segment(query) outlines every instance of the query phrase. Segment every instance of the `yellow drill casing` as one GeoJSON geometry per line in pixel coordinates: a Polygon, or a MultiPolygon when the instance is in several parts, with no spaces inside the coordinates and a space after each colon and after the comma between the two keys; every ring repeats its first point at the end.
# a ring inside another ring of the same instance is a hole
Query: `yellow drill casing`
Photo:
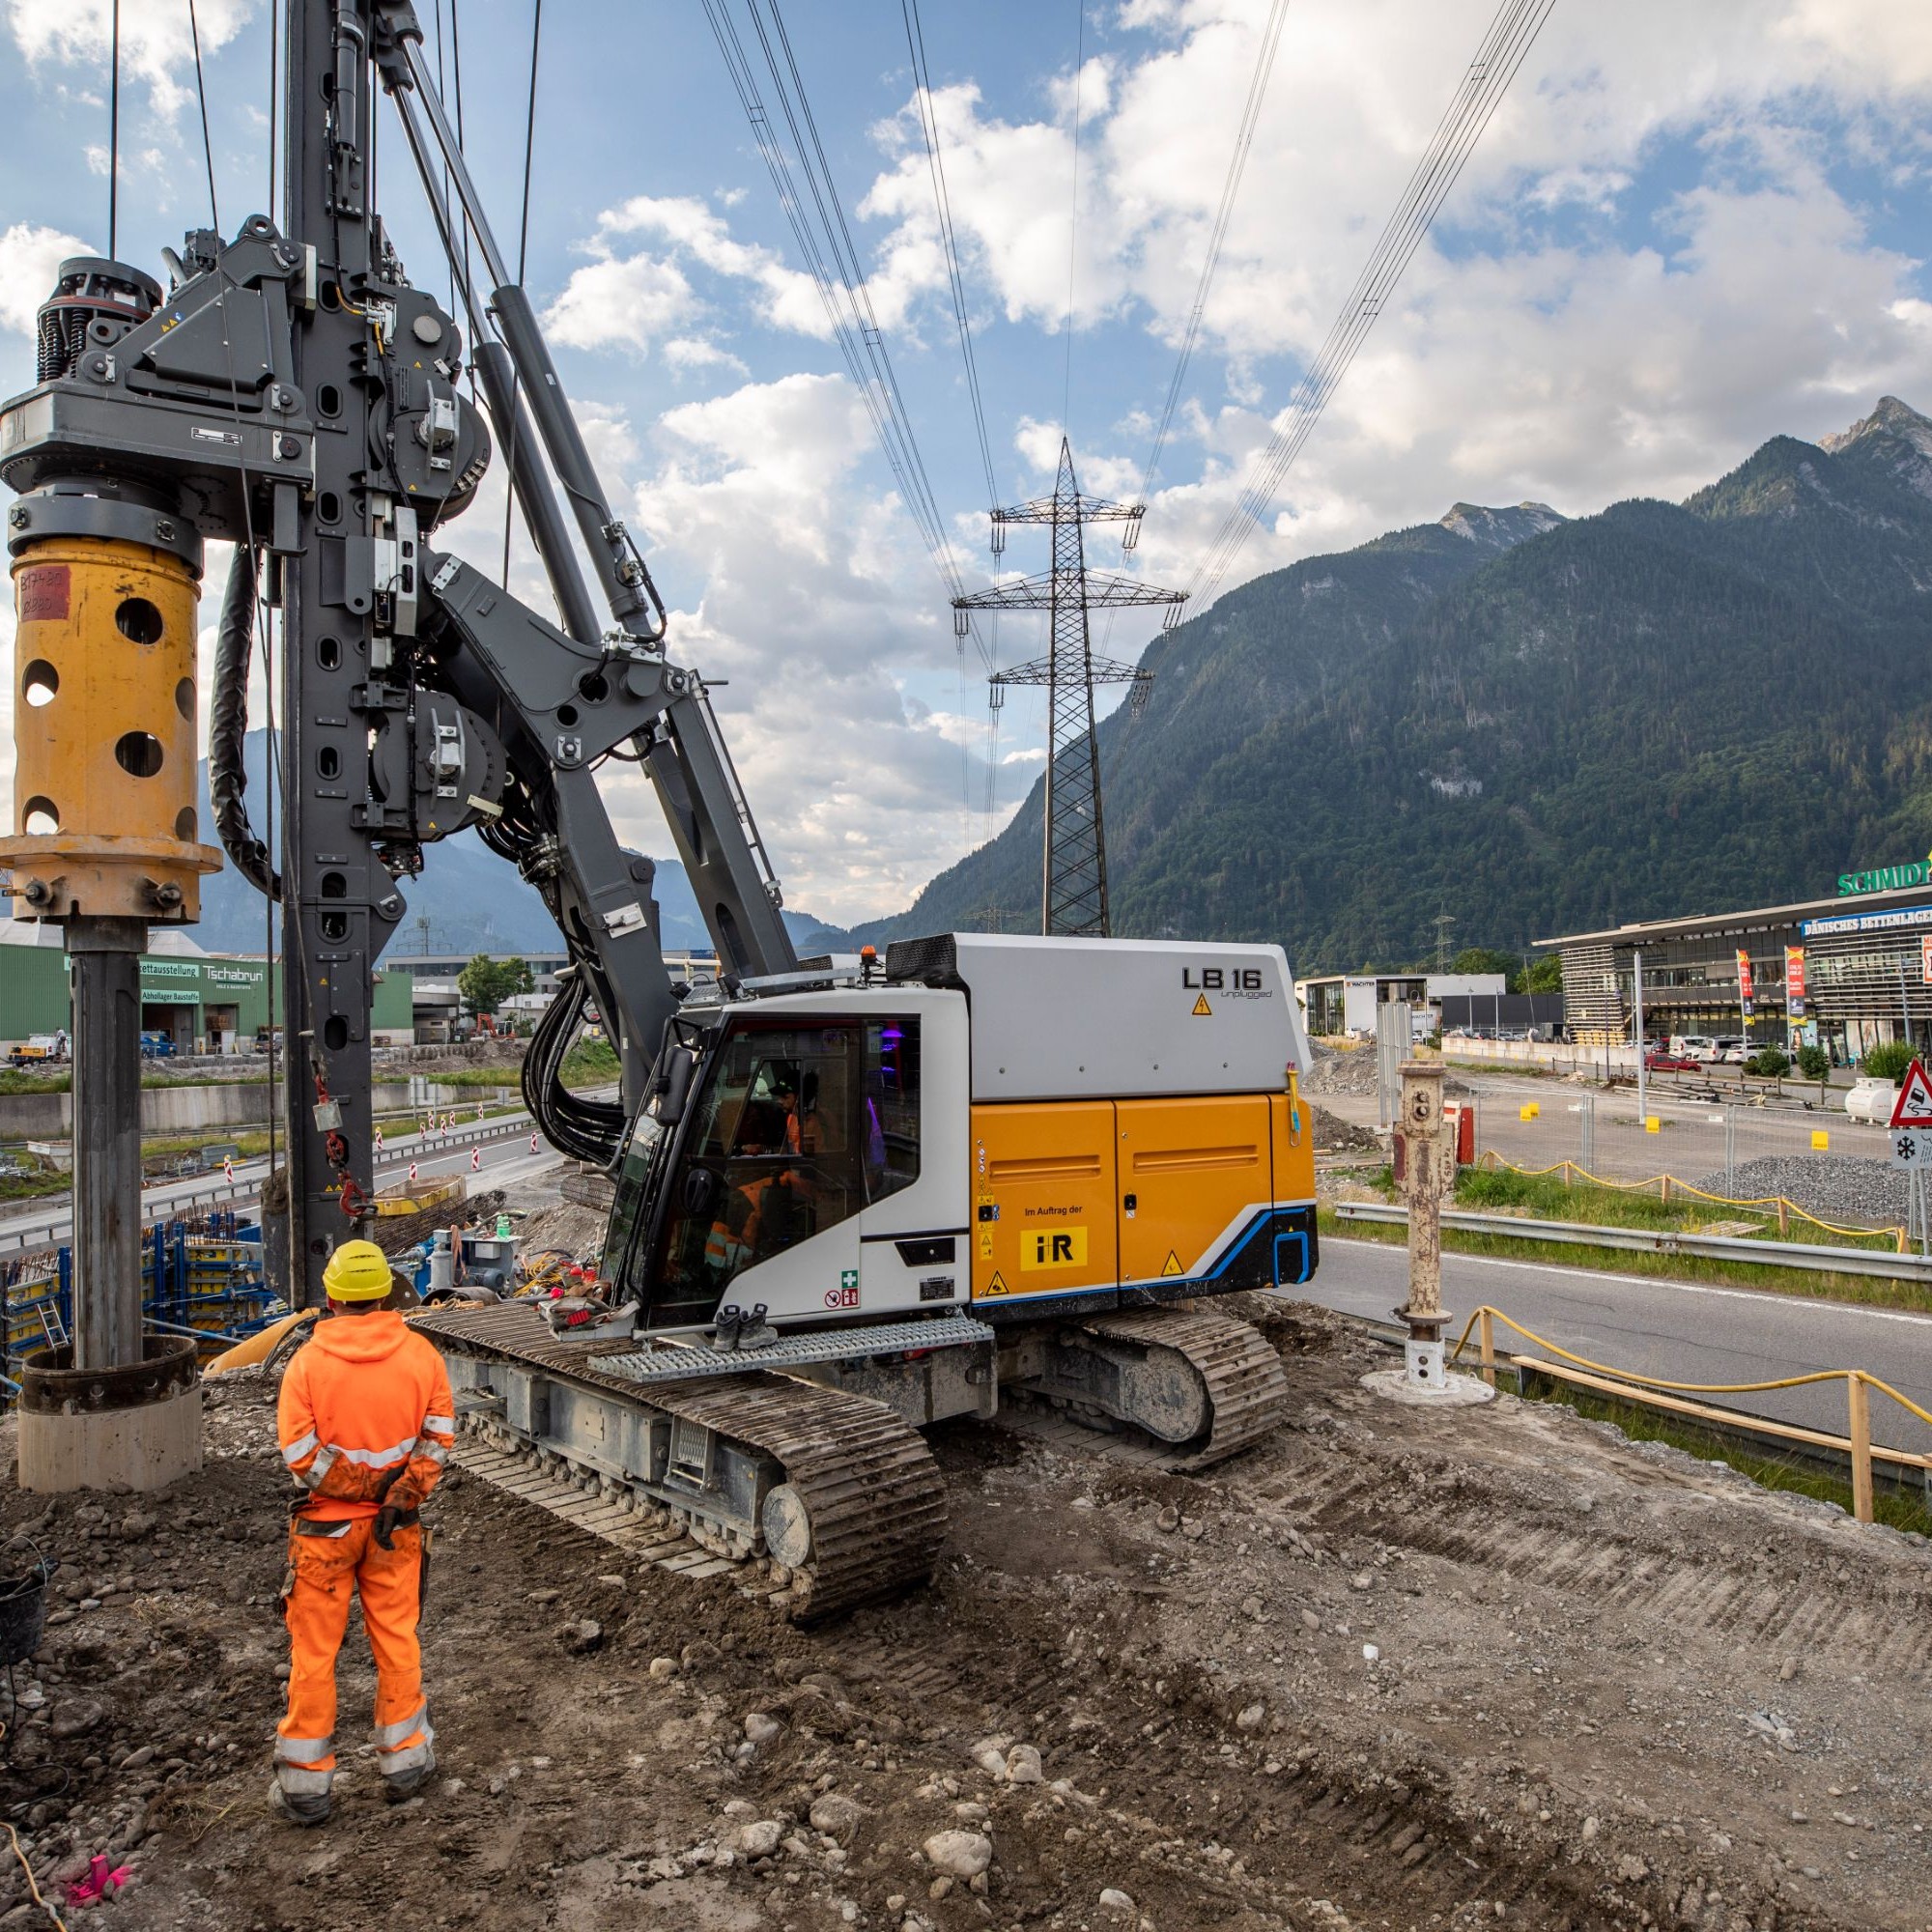
{"type": "Polygon", "coordinates": [[[200,875],[220,869],[220,852],[198,839],[196,654],[199,589],[196,575],[182,558],[145,545],[98,537],[60,537],[26,545],[13,562],[17,622],[14,657],[14,836],[0,838],[0,863],[11,867],[17,912],[24,918],[125,917],[160,924],[198,919],[200,875]]]}

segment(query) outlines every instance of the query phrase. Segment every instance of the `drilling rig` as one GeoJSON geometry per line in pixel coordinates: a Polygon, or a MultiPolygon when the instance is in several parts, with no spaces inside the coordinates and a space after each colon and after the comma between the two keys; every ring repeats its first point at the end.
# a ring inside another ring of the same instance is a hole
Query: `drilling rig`
{"type": "MultiPolygon", "coordinates": [[[[0,409],[0,476],[21,494],[8,520],[19,611],[19,833],[0,846],[22,916],[65,922],[75,963],[77,1146],[76,1334],[70,1376],[132,1376],[140,1429],[179,1428],[193,1389],[151,1367],[139,1321],[138,1150],[125,1093],[140,1062],[130,964],[149,924],[194,918],[198,878],[219,862],[193,823],[194,621],[206,541],[235,546],[218,626],[209,767],[216,835],[230,864],[282,905],[289,1078],[289,1294],[318,1304],[324,1264],[371,1211],[371,979],[429,845],[469,826],[543,895],[572,961],[525,1060],[524,1094],[552,1144],[616,1180],[597,1296],[432,1311],[418,1320],[448,1358],[465,1428],[521,1481],[596,1487],[615,1516],[650,1512],[724,1566],[754,1562],[781,1614],[815,1619],[923,1578],[943,1536],[942,1485],[920,1428],[1021,1395],[1149,1439],[1175,1467],[1223,1461],[1273,1428],[1287,1390],[1279,1359],[1253,1327],[1203,1299],[1307,1280],[1317,1264],[1311,1136],[1295,1082],[1308,1054],[1279,947],[944,934],[845,958],[797,959],[778,885],[697,670],[673,659],[664,603],[593,466],[526,294],[507,270],[405,0],[287,0],[286,206],[163,252],[168,285],[123,262],[69,261],[42,314],[39,384],[0,409]],[[610,754],[636,761],[653,785],[720,954],[716,985],[673,987],[661,952],[651,861],[619,843],[594,776],[610,754]],[[372,122],[385,94],[423,190],[462,322],[406,273],[372,198],[372,122]],[[540,614],[444,545],[499,453],[555,610],[540,614]],[[277,849],[255,833],[241,767],[249,661],[267,608],[279,610],[284,722],[277,849]],[[562,1060],[591,1007],[619,1051],[619,1100],[588,1101],[563,1087],[562,1060]]],[[[80,1480],[71,1444],[33,1463],[43,1487],[80,1480]]],[[[177,1465],[144,1444],[146,1479],[177,1465]]]]}

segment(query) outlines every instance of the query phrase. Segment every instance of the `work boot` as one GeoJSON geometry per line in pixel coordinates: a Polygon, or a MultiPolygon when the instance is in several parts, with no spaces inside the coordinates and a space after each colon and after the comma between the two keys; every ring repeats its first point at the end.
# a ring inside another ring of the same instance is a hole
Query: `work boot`
{"type": "Polygon", "coordinates": [[[419,1792],[437,1769],[433,1748],[426,1747],[426,1754],[422,1763],[408,1770],[392,1775],[385,1775],[384,1781],[387,1802],[393,1804],[406,1802],[419,1792]]]}
{"type": "Polygon", "coordinates": [[[742,1350],[752,1350],[769,1347],[779,1339],[778,1330],[767,1321],[767,1304],[759,1303],[748,1312],[741,1312],[734,1347],[742,1350]]]}
{"type": "Polygon", "coordinates": [[[268,1795],[269,1808],[283,1821],[299,1828],[312,1828],[327,1823],[333,1807],[331,1798],[324,1794],[293,1796],[282,1789],[279,1781],[271,1781],[268,1795]]]}
{"type": "Polygon", "coordinates": [[[743,1311],[733,1303],[720,1308],[714,1318],[714,1348],[721,1351],[730,1351],[738,1349],[740,1326],[745,1319],[743,1311]]]}

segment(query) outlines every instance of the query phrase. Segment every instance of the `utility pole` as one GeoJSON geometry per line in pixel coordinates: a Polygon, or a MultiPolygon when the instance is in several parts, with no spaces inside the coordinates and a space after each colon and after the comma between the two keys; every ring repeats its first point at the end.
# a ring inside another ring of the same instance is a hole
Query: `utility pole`
{"type": "Polygon", "coordinates": [[[1438,914],[1434,922],[1435,932],[1435,960],[1437,973],[1445,976],[1449,973],[1452,957],[1450,941],[1456,922],[1453,916],[1448,914],[1445,907],[1438,914]]]}
{"type": "Polygon", "coordinates": [[[1049,656],[993,675],[992,703],[997,710],[1009,686],[1045,686],[1049,691],[1050,729],[1044,810],[1041,932],[1104,937],[1111,931],[1102,816],[1101,783],[1093,695],[1095,684],[1128,683],[1130,714],[1140,716],[1151,689],[1151,673],[1094,654],[1088,612],[1093,609],[1166,606],[1171,624],[1187,593],[1158,589],[1137,579],[1088,570],[1082,528],[1099,522],[1124,523],[1123,550],[1133,549],[1144,508],[1082,496],[1078,488],[1068,442],[1064,437],[1053,496],[991,512],[993,554],[1002,555],[1008,525],[1043,524],[1053,532],[1051,570],[953,600],[955,631],[965,637],[972,611],[1043,610],[1049,612],[1049,656]]]}
{"type": "Polygon", "coordinates": [[[1636,1073],[1638,1119],[1640,1123],[1647,1119],[1646,1091],[1646,1060],[1643,1014],[1642,956],[1641,948],[1634,949],[1634,1026],[1637,1063],[1636,1073]]]}

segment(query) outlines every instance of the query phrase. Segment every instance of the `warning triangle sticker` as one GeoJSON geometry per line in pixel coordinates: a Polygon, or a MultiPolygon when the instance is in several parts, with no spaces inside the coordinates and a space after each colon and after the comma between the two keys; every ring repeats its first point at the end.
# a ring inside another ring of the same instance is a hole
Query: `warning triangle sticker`
{"type": "Polygon", "coordinates": [[[1001,1272],[996,1270],[987,1286],[985,1293],[989,1295],[1001,1295],[1009,1292],[1001,1272]]]}
{"type": "Polygon", "coordinates": [[[1928,1076],[1922,1061],[1915,1059],[1907,1072],[1896,1098],[1889,1122],[1890,1127],[1932,1128],[1932,1079],[1928,1076]]]}
{"type": "Polygon", "coordinates": [[[1171,1249],[1161,1271],[1163,1276],[1177,1276],[1184,1272],[1176,1252],[1171,1249]]]}
{"type": "Polygon", "coordinates": [[[1212,1011],[1204,992],[1198,998],[1192,1009],[1192,1016],[1211,1016],[1212,1011]]]}

